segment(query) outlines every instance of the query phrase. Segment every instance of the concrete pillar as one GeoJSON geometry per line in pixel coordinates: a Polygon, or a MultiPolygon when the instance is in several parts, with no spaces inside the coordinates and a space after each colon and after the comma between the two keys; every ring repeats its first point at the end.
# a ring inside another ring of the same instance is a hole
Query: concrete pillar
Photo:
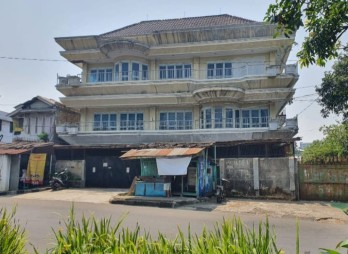
{"type": "Polygon", "coordinates": [[[150,80],[155,80],[157,79],[156,74],[157,73],[156,70],[156,60],[151,60],[150,65],[150,71],[149,76],[150,80]]]}
{"type": "Polygon", "coordinates": [[[199,106],[195,106],[193,110],[193,129],[199,129],[200,125],[200,111],[199,106]]]}
{"type": "Polygon", "coordinates": [[[220,179],[222,178],[226,178],[225,171],[225,159],[221,159],[219,160],[220,172],[220,179]]]}
{"type": "Polygon", "coordinates": [[[198,79],[196,80],[200,79],[200,58],[193,58],[193,71],[192,75],[193,79],[198,79]]]}
{"type": "Polygon", "coordinates": [[[155,123],[157,123],[157,119],[156,115],[157,115],[156,109],[155,107],[151,107],[149,110],[149,117],[148,122],[149,120],[148,124],[149,122],[148,126],[149,130],[156,130],[156,126],[160,126],[157,124],[155,123]]]}
{"type": "Polygon", "coordinates": [[[259,158],[253,158],[253,172],[254,188],[256,196],[259,196],[259,188],[260,190],[259,183],[259,158]]]}
{"type": "Polygon", "coordinates": [[[296,190],[295,185],[295,158],[293,157],[289,157],[289,174],[290,184],[289,189],[292,193],[293,192],[296,190]]]}
{"type": "Polygon", "coordinates": [[[88,64],[84,63],[82,69],[81,80],[82,84],[88,83],[87,82],[88,74],[88,70],[87,65],[88,64]]]}

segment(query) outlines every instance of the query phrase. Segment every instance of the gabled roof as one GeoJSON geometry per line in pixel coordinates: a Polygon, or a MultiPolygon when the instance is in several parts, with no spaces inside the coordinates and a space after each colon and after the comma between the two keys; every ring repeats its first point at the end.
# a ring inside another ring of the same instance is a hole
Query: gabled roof
{"type": "Polygon", "coordinates": [[[65,105],[59,102],[52,99],[47,98],[42,96],[35,96],[37,97],[33,97],[32,99],[20,104],[16,106],[15,107],[16,110],[8,114],[8,116],[13,116],[15,115],[22,110],[28,105],[33,103],[38,100],[50,106],[68,110],[72,112],[79,113],[74,110],[65,106],[65,105]]]}
{"type": "Polygon", "coordinates": [[[12,121],[11,117],[9,117],[7,112],[1,111],[0,112],[0,120],[11,122],[12,122],[12,121]]]}
{"type": "Polygon", "coordinates": [[[258,22],[226,14],[210,16],[190,17],[177,19],[155,20],[148,21],[144,21],[137,23],[100,35],[100,37],[119,37],[151,34],[157,32],[172,30],[182,30],[191,29],[206,28],[219,27],[229,25],[247,24],[254,23],[258,22]]]}

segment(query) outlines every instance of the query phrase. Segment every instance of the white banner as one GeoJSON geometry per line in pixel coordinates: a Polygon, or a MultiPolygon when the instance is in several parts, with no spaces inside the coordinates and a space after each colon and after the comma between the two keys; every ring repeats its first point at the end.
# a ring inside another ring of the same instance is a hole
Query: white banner
{"type": "Polygon", "coordinates": [[[188,166],[191,160],[191,157],[181,157],[179,158],[156,158],[157,166],[159,175],[173,175],[171,176],[178,175],[186,175],[188,166]]]}

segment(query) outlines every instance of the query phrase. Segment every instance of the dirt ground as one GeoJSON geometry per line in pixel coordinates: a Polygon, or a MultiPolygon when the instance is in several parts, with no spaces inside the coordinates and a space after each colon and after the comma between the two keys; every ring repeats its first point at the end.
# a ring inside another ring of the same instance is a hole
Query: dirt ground
{"type": "MultiPolygon", "coordinates": [[[[348,216],[341,210],[330,205],[330,202],[313,202],[293,201],[271,200],[232,199],[227,199],[223,204],[217,204],[216,199],[212,198],[208,200],[184,207],[178,207],[178,209],[188,209],[225,212],[241,213],[265,215],[272,217],[288,217],[314,220],[316,221],[323,222],[348,224],[348,216]]],[[[75,202],[109,203],[110,198],[121,193],[127,192],[126,190],[114,189],[64,189],[56,192],[49,190],[18,195],[13,196],[13,198],[28,199],[53,200],[57,200],[75,202]]]]}
{"type": "Polygon", "coordinates": [[[273,201],[263,200],[234,200],[230,199],[225,203],[215,207],[214,211],[229,211],[237,213],[262,214],[268,215],[272,217],[282,217],[305,218],[313,220],[322,222],[339,223],[348,223],[348,216],[341,210],[337,208],[331,206],[329,202],[314,202],[292,201],[279,201],[271,200],[273,201]]]}

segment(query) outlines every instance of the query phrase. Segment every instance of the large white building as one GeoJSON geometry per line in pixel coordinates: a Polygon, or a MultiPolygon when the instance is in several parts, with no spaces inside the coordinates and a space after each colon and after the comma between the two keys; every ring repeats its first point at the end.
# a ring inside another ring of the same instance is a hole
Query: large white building
{"type": "MultiPolygon", "coordinates": [[[[294,41],[294,35],[289,38],[284,36],[274,37],[276,26],[229,15],[218,15],[177,19],[142,21],[104,34],[89,36],[61,37],[54,40],[63,48],[60,55],[81,68],[81,75],[59,77],[56,87],[64,96],[60,100],[67,106],[79,110],[81,115],[80,121],[60,130],[59,137],[75,148],[108,147],[126,147],[141,148],[145,146],[157,147],[184,146],[191,146],[207,148],[206,158],[213,157],[216,162],[221,158],[264,157],[283,157],[293,154],[294,135],[298,132],[297,119],[286,119],[285,106],[292,98],[295,91],[294,86],[298,78],[297,65],[287,65],[287,59],[294,41]]],[[[95,172],[99,168],[88,163],[88,158],[86,164],[88,187],[88,171],[95,172]]],[[[60,126],[67,126],[67,122],[60,122],[60,126]]]]}

